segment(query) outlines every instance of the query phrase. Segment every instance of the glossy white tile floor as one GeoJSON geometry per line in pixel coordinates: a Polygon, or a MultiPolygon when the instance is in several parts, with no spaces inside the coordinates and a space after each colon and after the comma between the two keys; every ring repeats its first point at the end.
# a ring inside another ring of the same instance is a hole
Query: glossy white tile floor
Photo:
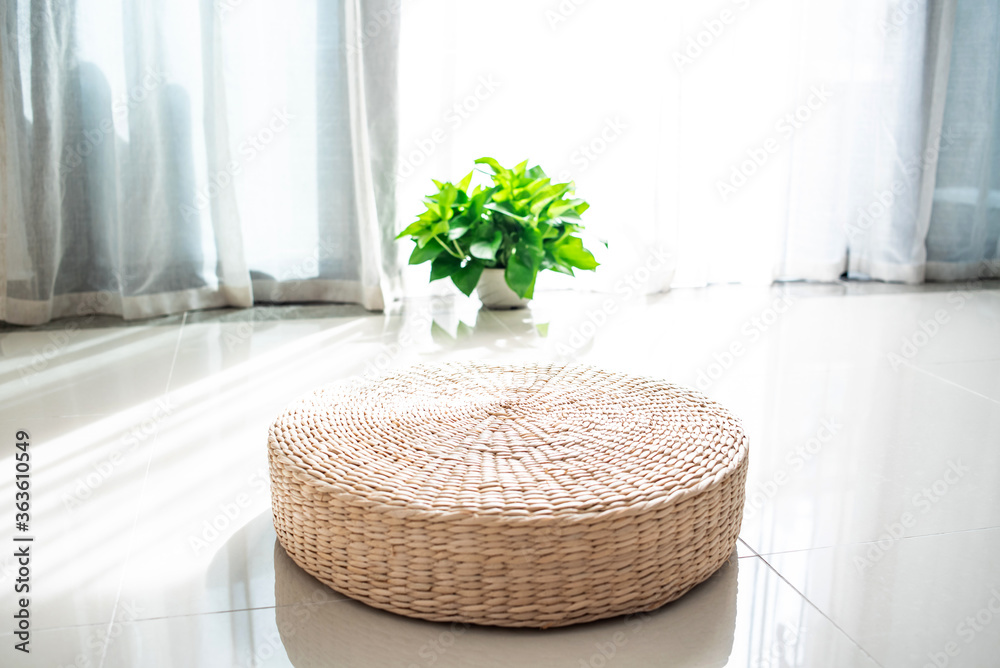
{"type": "Polygon", "coordinates": [[[784,666],[992,666],[1000,652],[1000,362],[1000,290],[996,283],[974,288],[939,286],[917,291],[878,286],[723,287],[675,292],[650,299],[543,293],[526,312],[480,312],[476,300],[412,301],[397,314],[360,315],[351,307],[310,307],[192,314],[126,326],[75,328],[56,322],[44,329],[0,331],[0,422],[4,436],[0,498],[5,505],[13,498],[13,434],[20,428],[31,432],[33,460],[32,654],[13,652],[12,509],[0,505],[3,544],[0,548],[0,663],[5,666],[404,666],[784,666]],[[742,416],[751,439],[751,464],[742,540],[728,565],[683,599],[649,615],[547,631],[451,627],[397,617],[340,597],[303,573],[282,553],[269,520],[265,428],[284,403],[324,382],[412,362],[467,358],[576,360],[695,385],[742,416]]]}

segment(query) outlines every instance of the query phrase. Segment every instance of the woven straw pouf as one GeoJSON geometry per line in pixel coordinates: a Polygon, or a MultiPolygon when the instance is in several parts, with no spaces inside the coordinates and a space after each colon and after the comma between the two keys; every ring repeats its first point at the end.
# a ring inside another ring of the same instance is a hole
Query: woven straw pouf
{"type": "Polygon", "coordinates": [[[298,566],[339,592],[379,608],[422,619],[506,626],[553,627],[654,609],[682,595],[722,566],[733,551],[741,523],[749,444],[737,417],[694,390],[656,380],[576,365],[453,363],[410,367],[375,380],[359,379],[327,386],[293,403],[272,425],[268,441],[275,529],[280,543],[298,566]]]}

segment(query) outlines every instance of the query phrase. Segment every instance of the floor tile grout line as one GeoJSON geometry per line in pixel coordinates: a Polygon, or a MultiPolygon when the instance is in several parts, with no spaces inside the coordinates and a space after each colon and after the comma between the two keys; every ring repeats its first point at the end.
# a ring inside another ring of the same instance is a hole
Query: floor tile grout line
{"type": "MultiPolygon", "coordinates": [[[[355,599],[345,598],[341,600],[330,600],[316,603],[300,602],[250,607],[169,614],[137,618],[128,622],[130,623],[160,621],[166,620],[250,612],[254,612],[302,607],[310,608],[338,604],[358,603],[355,599]]],[[[32,629],[41,632],[48,632],[90,628],[102,626],[109,622],[92,622],[94,623],[59,625],[32,629]]],[[[0,639],[12,637],[13,633],[5,633],[0,635],[0,639]]]]}
{"type": "Polygon", "coordinates": [[[762,555],[756,551],[753,547],[750,546],[748,542],[741,537],[738,537],[737,540],[745,546],[753,554],[749,556],[761,557],[762,555]]]}
{"type": "Polygon", "coordinates": [[[934,373],[907,360],[903,362],[914,370],[947,384],[965,391],[990,402],[1000,404],[1000,400],[994,399],[988,396],[982,394],[963,385],[934,373]]]}
{"type": "Polygon", "coordinates": [[[140,490],[129,538],[127,550],[123,563],[122,570],[115,596],[115,601],[110,619],[107,624],[107,629],[102,647],[101,658],[97,668],[103,668],[112,632],[120,605],[124,582],[128,572],[138,521],[142,510],[142,504],[147,484],[148,476],[158,437],[158,432],[153,435],[149,455],[140,490]]]}
{"type": "Polygon", "coordinates": [[[765,557],[760,556],[761,561],[783,582],[789,586],[794,591],[810,606],[819,614],[824,618],[828,620],[831,625],[839,631],[866,656],[870,659],[875,666],[879,668],[885,668],[882,663],[875,659],[860,643],[860,642],[839,625],[814,602],[795,586],[772,564],[765,557]]]}
{"type": "MultiPolygon", "coordinates": [[[[884,538],[851,542],[774,551],[770,552],[758,552],[743,541],[754,554],[763,558],[780,555],[793,554],[812,551],[856,547],[884,542],[884,538]]],[[[1000,530],[1000,526],[988,526],[944,531],[894,538],[892,543],[908,540],[913,540],[982,531],[1000,530]]]]}
{"type": "MultiPolygon", "coordinates": [[[[126,555],[123,561],[122,570],[114,600],[115,600],[105,634],[98,668],[104,668],[105,662],[121,600],[125,580],[127,576],[135,538],[138,522],[142,513],[143,503],[148,482],[148,478],[159,435],[159,428],[154,433],[136,505],[136,509],[130,533],[126,555]]],[[[177,337],[164,391],[164,395],[168,395],[174,367],[178,355],[184,324],[187,318],[187,312],[185,312],[178,327],[177,337]]]]}
{"type": "Polygon", "coordinates": [[[179,354],[180,345],[183,337],[183,333],[187,318],[188,313],[186,311],[178,327],[177,339],[175,343],[175,347],[172,358],[164,391],[164,395],[169,395],[173,374],[179,354]]]}

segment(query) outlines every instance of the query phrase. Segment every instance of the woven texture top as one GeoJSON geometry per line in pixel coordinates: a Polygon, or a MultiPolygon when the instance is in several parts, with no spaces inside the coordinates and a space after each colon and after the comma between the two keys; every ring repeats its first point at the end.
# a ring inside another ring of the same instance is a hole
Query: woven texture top
{"type": "Polygon", "coordinates": [[[367,502],[433,512],[535,516],[589,513],[637,507],[700,491],[720,481],[747,456],[747,441],[737,417],[694,390],[660,381],[576,365],[506,365],[467,362],[412,367],[377,379],[364,379],[329,385],[293,403],[271,427],[271,443],[309,480],[367,502]]]}

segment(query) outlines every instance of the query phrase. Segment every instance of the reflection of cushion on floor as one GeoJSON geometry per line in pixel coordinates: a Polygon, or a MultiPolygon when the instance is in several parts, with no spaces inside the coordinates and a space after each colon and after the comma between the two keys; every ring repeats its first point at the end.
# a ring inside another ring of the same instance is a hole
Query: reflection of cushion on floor
{"type": "Polygon", "coordinates": [[[741,520],[747,462],[747,440],[736,417],[695,391],[664,382],[581,366],[455,363],[409,368],[376,380],[356,380],[328,386],[290,405],[271,427],[269,441],[274,521],[280,543],[298,566],[339,592],[379,608],[422,619],[506,626],[559,626],[654,609],[677,598],[720,568],[733,552],[741,520]]]}

